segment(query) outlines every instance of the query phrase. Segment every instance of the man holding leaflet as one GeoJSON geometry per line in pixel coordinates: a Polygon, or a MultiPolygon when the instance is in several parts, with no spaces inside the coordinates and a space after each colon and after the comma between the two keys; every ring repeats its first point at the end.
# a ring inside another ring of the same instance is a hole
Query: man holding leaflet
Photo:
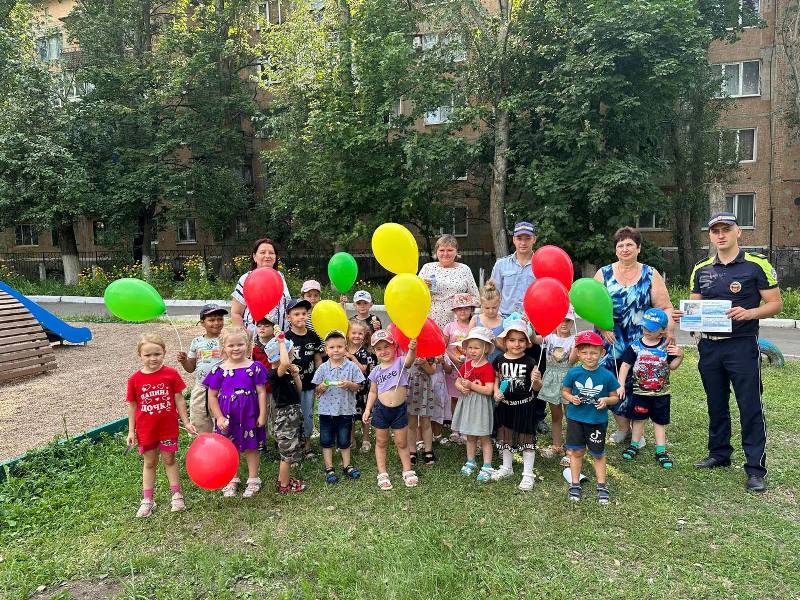
{"type": "MultiPolygon", "coordinates": [[[[696,264],[690,277],[691,300],[730,300],[732,307],[726,313],[732,321],[732,331],[728,333],[700,333],[698,367],[707,397],[709,420],[708,456],[694,465],[699,468],[729,467],[733,450],[731,445],[730,388],[732,383],[740,415],[742,444],[746,459],[744,468],[747,475],[746,489],[755,492],[765,492],[766,460],[766,426],[761,398],[760,355],[757,342],[760,319],[774,316],[781,311],[783,306],[775,270],[763,255],[742,251],[738,242],[741,230],[733,213],[717,213],[708,223],[710,243],[716,247],[717,254],[696,264]]],[[[678,322],[683,313],[675,310],[672,318],[678,322]]]]}

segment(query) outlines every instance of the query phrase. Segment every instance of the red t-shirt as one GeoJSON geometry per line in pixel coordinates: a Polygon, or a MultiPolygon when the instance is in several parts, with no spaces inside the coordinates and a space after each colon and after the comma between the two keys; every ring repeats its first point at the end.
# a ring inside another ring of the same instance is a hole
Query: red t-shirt
{"type": "Polygon", "coordinates": [[[495,379],[495,372],[490,362],[487,362],[478,367],[473,367],[471,361],[466,361],[458,367],[458,372],[460,376],[472,382],[478,380],[482,386],[489,383],[494,383],[495,379]]]}
{"type": "Polygon", "coordinates": [[[176,370],[168,366],[162,366],[158,371],[151,373],[136,372],[128,379],[127,396],[126,401],[136,403],[135,424],[135,429],[139,445],[147,445],[156,443],[166,440],[177,440],[179,435],[178,415],[175,403],[175,395],[185,389],[186,385],[176,370]]]}

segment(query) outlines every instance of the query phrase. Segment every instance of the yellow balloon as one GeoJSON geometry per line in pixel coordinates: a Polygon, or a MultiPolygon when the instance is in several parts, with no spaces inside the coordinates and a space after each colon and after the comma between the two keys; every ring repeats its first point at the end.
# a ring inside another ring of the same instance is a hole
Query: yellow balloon
{"type": "Polygon", "coordinates": [[[392,278],[386,288],[384,298],[387,312],[392,322],[409,338],[415,338],[420,332],[429,314],[431,302],[430,292],[426,284],[418,276],[407,273],[401,273],[392,278]]]}
{"type": "Polygon", "coordinates": [[[397,274],[404,273],[416,274],[418,270],[419,254],[418,245],[412,233],[405,227],[396,223],[384,223],[374,231],[371,242],[373,253],[378,262],[389,271],[397,274]]]}
{"type": "Polygon", "coordinates": [[[324,340],[325,336],[333,330],[338,330],[347,335],[349,323],[345,312],[341,305],[331,300],[322,300],[315,305],[311,314],[311,318],[312,324],[317,334],[324,340]]]}

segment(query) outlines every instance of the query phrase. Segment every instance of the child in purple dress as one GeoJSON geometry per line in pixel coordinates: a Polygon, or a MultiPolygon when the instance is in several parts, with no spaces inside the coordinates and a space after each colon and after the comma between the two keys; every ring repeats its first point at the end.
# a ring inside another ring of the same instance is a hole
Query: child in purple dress
{"type": "MultiPolygon", "coordinates": [[[[245,455],[248,468],[248,478],[243,497],[251,497],[260,490],[262,482],[258,476],[260,453],[266,439],[265,427],[267,416],[266,388],[267,372],[263,365],[250,359],[252,340],[248,331],[238,327],[223,330],[220,340],[224,360],[210,371],[203,382],[208,388],[208,404],[216,423],[216,430],[230,439],[241,453],[245,455]]],[[[235,497],[239,480],[237,474],[223,489],[223,497],[235,497]]]]}

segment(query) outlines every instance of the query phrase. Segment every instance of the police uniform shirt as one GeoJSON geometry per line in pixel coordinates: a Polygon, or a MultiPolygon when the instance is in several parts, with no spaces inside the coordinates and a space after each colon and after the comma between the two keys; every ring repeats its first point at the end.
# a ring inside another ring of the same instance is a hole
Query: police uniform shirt
{"type": "MultiPolygon", "coordinates": [[[[703,299],[730,300],[733,307],[742,307],[746,309],[756,309],[761,303],[760,291],[777,287],[777,272],[763,255],[740,250],[735,259],[727,264],[721,263],[717,255],[699,262],[694,267],[690,281],[691,293],[701,294],[703,299]]],[[[756,318],[751,320],[733,320],[731,337],[758,336],[759,322],[756,318]]],[[[728,334],[714,334],[724,336],[728,334]]]]}

